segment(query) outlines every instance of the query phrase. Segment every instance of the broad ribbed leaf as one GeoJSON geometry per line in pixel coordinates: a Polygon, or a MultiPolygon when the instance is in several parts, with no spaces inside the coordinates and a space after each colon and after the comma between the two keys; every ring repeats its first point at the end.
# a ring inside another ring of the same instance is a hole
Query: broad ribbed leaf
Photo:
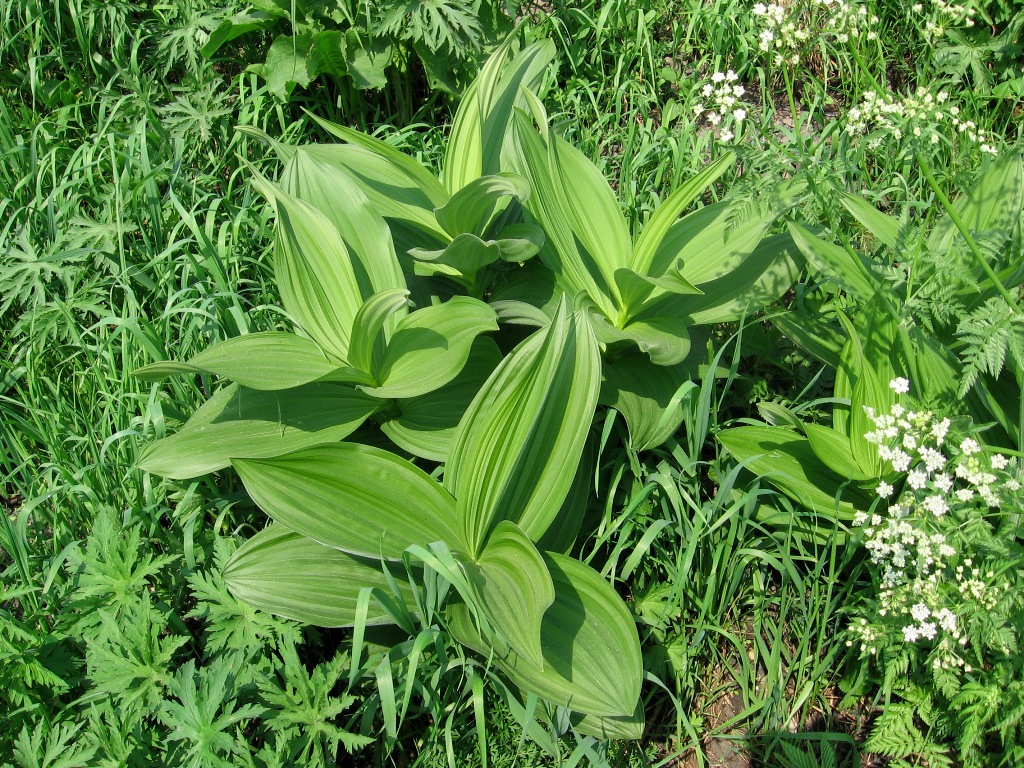
{"type": "Polygon", "coordinates": [[[275,278],[285,309],[299,327],[329,353],[340,359],[346,359],[353,320],[363,301],[354,269],[348,251],[335,226],[314,207],[263,183],[260,190],[274,201],[278,216],[274,262],[275,278]]]}
{"type": "Polygon", "coordinates": [[[821,240],[808,230],[795,222],[789,222],[789,230],[795,243],[800,249],[812,267],[834,282],[842,289],[862,302],[870,301],[880,287],[885,284],[884,278],[874,272],[868,260],[841,247],[821,240]]]}
{"type": "Polygon", "coordinates": [[[546,564],[533,543],[519,527],[508,521],[502,521],[495,527],[478,559],[464,564],[472,595],[465,595],[512,650],[538,667],[543,664],[541,641],[542,617],[555,598],[553,583],[546,564]]]}
{"type": "Polygon", "coordinates": [[[352,148],[338,145],[308,145],[298,147],[282,172],[281,185],[285,191],[317,209],[333,224],[344,241],[352,259],[361,297],[367,297],[385,290],[406,288],[406,284],[387,223],[369,199],[341,158],[352,148]]]}
{"type": "Polygon", "coordinates": [[[829,519],[851,520],[858,510],[866,510],[871,502],[869,496],[855,487],[843,486],[848,479],[836,474],[816,456],[807,439],[787,429],[780,427],[745,426],[721,431],[718,436],[719,440],[737,460],[743,461],[746,468],[781,490],[789,497],[829,519]]]}
{"type": "Polygon", "coordinates": [[[495,311],[482,301],[466,297],[454,297],[444,304],[424,308],[411,313],[399,323],[386,349],[382,363],[376,377],[381,386],[363,388],[367,393],[379,398],[406,398],[418,396],[442,387],[457,376],[468,357],[474,341],[480,333],[498,330],[495,311]]]}
{"type": "Polygon", "coordinates": [[[618,268],[629,267],[632,251],[632,246],[626,221],[618,202],[607,181],[597,168],[585,155],[552,132],[548,145],[551,173],[554,189],[560,197],[560,207],[575,235],[609,287],[613,298],[617,298],[614,276],[618,268]]]}
{"type": "MultiPolygon", "coordinates": [[[[359,593],[364,588],[375,588],[392,598],[393,594],[379,562],[359,557],[327,547],[275,523],[248,540],[230,557],[223,571],[224,580],[230,592],[241,601],[274,614],[305,623],[325,627],[348,627],[355,625],[359,593]]],[[[366,619],[366,625],[391,624],[393,619],[371,599],[366,619]]],[[[406,580],[395,578],[403,599],[410,608],[416,604],[406,580]]]]}
{"type": "Polygon", "coordinates": [[[543,140],[525,115],[517,112],[510,135],[508,160],[514,170],[528,180],[532,193],[525,206],[541,225],[546,237],[545,245],[537,256],[556,276],[570,286],[573,293],[583,291],[609,317],[616,316],[618,309],[613,297],[615,289],[609,283],[614,278],[611,274],[606,278],[588,254],[583,252],[572,227],[572,214],[564,208],[559,182],[554,181],[550,156],[543,140]]]}
{"type": "MultiPolygon", "coordinates": [[[[407,307],[409,291],[403,288],[381,291],[370,298],[360,307],[353,322],[353,332],[349,350],[349,360],[354,367],[371,375],[371,379],[377,363],[383,358],[384,342],[383,331],[390,318],[407,307]]],[[[375,384],[375,379],[364,383],[375,384]]]]}
{"type": "Polygon", "coordinates": [[[673,314],[644,315],[631,322],[624,328],[616,328],[599,315],[591,315],[598,338],[602,343],[609,344],[624,342],[634,344],[643,352],[648,355],[653,363],[667,366],[676,365],[685,359],[690,349],[690,342],[688,330],[688,320],[681,312],[673,314]]]}
{"type": "Polygon", "coordinates": [[[452,195],[449,201],[443,206],[436,209],[435,214],[438,224],[453,238],[464,233],[468,233],[483,236],[491,216],[504,198],[512,197],[523,201],[530,195],[530,189],[525,179],[515,174],[504,173],[477,178],[471,181],[452,195]]]}
{"type": "Polygon", "coordinates": [[[457,425],[471,402],[502,359],[502,354],[492,339],[481,335],[474,343],[469,356],[458,376],[440,388],[420,396],[401,400],[398,405],[399,415],[381,424],[381,430],[398,446],[416,456],[444,464],[457,425]]]}
{"type": "Polygon", "coordinates": [[[453,605],[449,611],[449,627],[459,641],[486,656],[524,692],[533,693],[550,702],[589,715],[632,718],[636,710],[643,673],[639,639],[632,617],[619,595],[596,571],[569,557],[547,552],[544,557],[552,578],[556,597],[542,620],[541,641],[544,660],[543,666],[532,664],[498,642],[492,645],[484,641],[474,627],[465,606],[453,605]]]}
{"type": "Polygon", "coordinates": [[[600,382],[600,360],[597,342],[583,314],[569,315],[563,304],[551,325],[533,334],[502,362],[474,400],[458,428],[445,474],[445,486],[453,492],[472,554],[478,554],[491,530],[502,520],[513,520],[535,541],[550,526],[570,486],[595,409],[600,382]]]}
{"type": "Polygon", "coordinates": [[[604,383],[602,387],[601,402],[613,407],[623,415],[629,431],[632,450],[646,450],[660,445],[678,429],[683,419],[680,389],[691,380],[683,366],[660,366],[641,354],[627,354],[605,362],[603,366],[604,383]]]}
{"type": "MultiPolygon", "coordinates": [[[[784,296],[799,277],[803,259],[787,233],[763,240],[725,275],[712,281],[700,284],[702,295],[689,297],[682,301],[674,301],[672,297],[666,297],[666,304],[673,303],[688,315],[690,324],[707,325],[737,321],[748,314],[761,310],[784,296]]],[[[672,310],[662,309],[662,313],[672,314],[672,310]]]]}
{"type": "Polygon", "coordinates": [[[257,391],[233,384],[220,390],[196,412],[178,432],[146,446],[139,460],[139,468],[173,479],[193,478],[229,466],[232,458],[262,458],[276,456],[309,446],[337,441],[349,435],[380,407],[380,402],[346,385],[321,383],[313,383],[291,389],[276,391],[257,391]]]}
{"type": "Polygon", "coordinates": [[[841,192],[839,198],[843,206],[870,232],[881,242],[891,248],[896,248],[899,240],[900,220],[883,214],[866,201],[859,197],[845,192],[841,192]]]}
{"type": "Polygon", "coordinates": [[[836,430],[819,424],[804,424],[803,428],[812,449],[817,457],[839,476],[861,481],[872,479],[878,475],[865,473],[859,465],[851,449],[850,440],[847,436],[836,430]]]}
{"type": "Polygon", "coordinates": [[[720,158],[679,187],[663,202],[658,206],[638,237],[636,238],[630,262],[630,268],[640,274],[651,274],[651,269],[657,252],[663,240],[684,209],[735,162],[735,153],[727,152],[720,158]]]}
{"type": "Polygon", "coordinates": [[[463,96],[453,122],[444,162],[444,179],[446,187],[452,192],[460,190],[479,177],[501,171],[500,157],[503,141],[515,106],[524,104],[521,89],[537,89],[539,78],[554,54],[554,43],[549,40],[538,41],[524,48],[506,68],[505,63],[514,40],[511,36],[494,51],[481,69],[479,76],[463,96]]]}
{"type": "Polygon", "coordinates": [[[723,202],[706,206],[685,216],[672,225],[659,245],[647,274],[660,274],[681,260],[681,274],[690,283],[703,289],[703,284],[726,277],[743,262],[759,243],[767,230],[790,201],[788,197],[779,194],[767,211],[745,212],[738,203],[723,202]]]}
{"type": "Polygon", "coordinates": [[[410,255],[421,261],[449,266],[456,274],[472,277],[481,269],[501,259],[502,255],[500,247],[492,241],[486,242],[475,234],[465,233],[456,236],[448,245],[441,249],[429,250],[416,248],[409,251],[410,255]]]}
{"type": "Polygon", "coordinates": [[[518,223],[504,228],[498,235],[498,239],[494,241],[501,251],[501,258],[506,261],[521,263],[526,261],[536,255],[544,244],[545,238],[543,230],[534,224],[518,223]]]}
{"type": "Polygon", "coordinates": [[[324,545],[362,556],[398,560],[411,544],[425,546],[436,541],[445,541],[451,549],[462,549],[456,529],[453,499],[439,484],[410,462],[381,449],[353,443],[337,443],[308,449],[269,459],[246,459],[233,462],[250,496],[275,521],[324,545]]]}
{"type": "Polygon", "coordinates": [[[310,115],[323,129],[350,145],[350,149],[365,150],[361,152],[339,153],[342,163],[357,177],[376,192],[383,193],[390,189],[404,200],[408,201],[410,195],[417,200],[430,201],[421,206],[432,212],[433,208],[442,205],[447,201],[449,194],[435,177],[412,157],[404,154],[386,142],[357,130],[321,119],[314,115],[310,115]],[[377,162],[369,161],[370,156],[377,158],[377,162]]]}
{"type": "Polygon", "coordinates": [[[619,717],[605,717],[590,715],[574,716],[571,721],[575,730],[581,734],[588,735],[604,740],[638,740],[642,738],[645,725],[645,716],[642,702],[638,702],[636,709],[632,715],[619,717]]]}
{"type": "Polygon", "coordinates": [[[261,332],[227,339],[197,354],[186,363],[168,361],[152,364],[136,371],[134,375],[147,379],[182,373],[208,373],[224,377],[243,386],[260,390],[280,390],[324,380],[372,384],[372,377],[327,356],[312,339],[285,332],[261,332]]]}

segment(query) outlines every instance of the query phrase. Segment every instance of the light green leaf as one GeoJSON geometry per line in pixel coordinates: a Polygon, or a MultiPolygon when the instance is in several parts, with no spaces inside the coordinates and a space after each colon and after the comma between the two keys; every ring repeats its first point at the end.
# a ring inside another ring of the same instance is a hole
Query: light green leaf
{"type": "Polygon", "coordinates": [[[645,725],[645,716],[642,702],[638,702],[637,706],[633,714],[629,716],[612,717],[591,715],[573,716],[571,721],[576,731],[582,734],[605,740],[613,739],[618,740],[638,740],[642,738],[645,725]]]}
{"type": "Polygon", "coordinates": [[[380,402],[344,384],[313,383],[291,389],[276,391],[257,391],[233,384],[220,390],[193,414],[187,423],[176,433],[152,443],[143,450],[137,465],[143,470],[174,479],[191,479],[228,466],[233,458],[258,458],[276,456],[312,445],[330,443],[347,437],[380,407],[380,402]]]}
{"type": "Polygon", "coordinates": [[[676,365],[685,359],[690,349],[688,322],[685,316],[678,313],[674,315],[666,314],[639,317],[621,329],[611,326],[602,316],[595,314],[591,315],[597,337],[602,343],[613,344],[625,341],[634,344],[643,352],[648,355],[653,363],[667,366],[676,365]]]}
{"type": "MultiPolygon", "coordinates": [[[[375,362],[379,363],[383,356],[384,344],[383,331],[389,318],[407,306],[409,291],[403,288],[381,291],[370,298],[361,306],[354,319],[352,336],[348,357],[354,367],[371,375],[375,369],[375,362]]],[[[377,382],[370,381],[371,386],[377,382]]]]}
{"type": "Polygon", "coordinates": [[[637,707],[643,673],[639,640],[633,620],[619,595],[596,571],[569,557],[547,552],[544,557],[550,571],[555,592],[555,600],[544,615],[541,632],[544,666],[532,664],[499,642],[491,644],[483,640],[474,627],[465,606],[453,605],[449,610],[449,627],[459,641],[486,656],[521,690],[535,694],[550,702],[585,714],[609,717],[633,717],[637,707]]]}
{"type": "Polygon", "coordinates": [[[495,527],[478,559],[464,563],[471,594],[463,596],[473,603],[480,613],[512,650],[536,666],[544,665],[541,641],[542,617],[555,598],[553,581],[544,560],[532,542],[518,526],[508,521],[502,521],[495,527]]]}
{"type": "Polygon", "coordinates": [[[612,290],[611,297],[618,299],[614,276],[617,270],[630,265],[632,246],[626,221],[618,202],[606,179],[584,154],[555,134],[551,134],[548,145],[552,184],[559,197],[561,214],[566,217],[571,229],[602,276],[605,284],[612,290]]]}
{"type": "Polygon", "coordinates": [[[453,498],[435,481],[413,464],[387,451],[359,444],[343,442],[310,448],[274,458],[234,460],[233,464],[253,500],[275,521],[296,532],[330,547],[366,557],[398,560],[411,544],[423,546],[442,540],[452,549],[463,550],[456,529],[453,498]]]}
{"type": "Polygon", "coordinates": [[[549,40],[542,40],[527,46],[505,67],[514,37],[510,35],[492,54],[482,68],[477,80],[469,87],[463,96],[453,122],[444,162],[444,178],[447,188],[453,192],[460,190],[476,178],[502,171],[500,158],[503,141],[515,107],[524,105],[521,90],[537,89],[539,77],[553,57],[555,44],[549,40]]]}
{"type": "Polygon", "coordinates": [[[900,221],[882,213],[862,198],[841,190],[839,198],[842,204],[857,220],[864,227],[882,243],[891,248],[896,248],[899,241],[900,221]]]}
{"type": "Polygon", "coordinates": [[[383,89],[387,84],[386,68],[391,64],[394,58],[393,47],[385,36],[360,35],[355,29],[349,29],[346,34],[348,53],[348,69],[353,81],[358,89],[383,89]]]}
{"type": "Polygon", "coordinates": [[[794,222],[789,222],[789,229],[794,241],[812,266],[845,291],[863,302],[868,302],[885,283],[883,278],[875,273],[867,260],[858,255],[852,254],[844,248],[821,240],[804,227],[794,222]]]}
{"type": "MultiPolygon", "coordinates": [[[[230,557],[223,571],[223,578],[230,592],[238,599],[259,609],[307,624],[325,627],[350,627],[356,623],[356,608],[360,591],[365,588],[378,589],[391,598],[392,592],[380,563],[326,547],[276,524],[272,524],[248,540],[230,557]]],[[[391,624],[394,620],[372,600],[366,618],[366,625],[391,624]]],[[[403,579],[395,579],[405,603],[414,612],[415,602],[410,588],[403,579]]]]}
{"type": "Polygon", "coordinates": [[[441,463],[446,461],[450,444],[458,423],[473,399],[502,359],[502,354],[490,337],[480,336],[475,341],[469,356],[458,376],[444,386],[420,396],[401,400],[398,405],[399,415],[381,424],[381,430],[398,446],[416,456],[441,463]]]}
{"type": "Polygon", "coordinates": [[[639,274],[650,274],[658,251],[665,237],[684,209],[735,162],[735,154],[727,151],[717,160],[690,179],[677,189],[658,207],[636,239],[630,261],[630,269],[639,274]]]}
{"type": "Polygon", "coordinates": [[[334,225],[315,208],[263,181],[254,181],[260,192],[269,198],[276,208],[278,217],[274,262],[275,277],[284,307],[301,331],[307,334],[331,355],[346,360],[351,329],[355,315],[363,301],[348,250],[334,225]]]}
{"type": "Polygon", "coordinates": [[[817,424],[809,423],[802,425],[811,447],[817,457],[839,476],[849,478],[856,481],[864,481],[872,479],[879,475],[865,473],[858,463],[851,449],[850,440],[846,435],[834,429],[817,424]]]}
{"type": "Polygon", "coordinates": [[[367,297],[384,290],[405,288],[406,284],[387,223],[370,200],[343,159],[354,148],[341,145],[305,145],[296,148],[294,154],[284,167],[280,183],[284,190],[314,207],[333,224],[344,241],[350,255],[361,297],[367,297]]]}
{"type": "Polygon", "coordinates": [[[529,197],[530,189],[525,179],[515,174],[505,173],[477,178],[469,182],[455,193],[445,204],[434,211],[438,224],[453,238],[464,233],[470,233],[482,237],[493,213],[498,209],[499,204],[503,199],[511,197],[522,201],[529,197]]]}
{"type": "Polygon", "coordinates": [[[506,358],[477,395],[457,429],[445,475],[445,486],[454,494],[472,554],[478,554],[492,529],[502,520],[513,520],[535,541],[548,529],[569,489],[594,414],[600,382],[600,355],[592,330],[580,312],[570,316],[563,303],[551,325],[534,333],[506,358]]]}
{"type": "Polygon", "coordinates": [[[543,246],[545,241],[543,229],[535,225],[526,223],[518,223],[504,228],[499,234],[495,244],[499,247],[502,259],[506,261],[520,263],[524,262],[536,255],[543,246]]]}
{"type": "Polygon", "coordinates": [[[353,174],[370,197],[376,208],[386,217],[390,215],[382,204],[390,198],[403,202],[406,206],[424,209],[427,213],[431,227],[437,227],[433,214],[433,208],[444,205],[450,195],[433,174],[415,160],[386,142],[357,130],[329,122],[311,114],[312,118],[325,130],[348,144],[347,151],[337,150],[337,157],[353,174]]]}
{"type": "Polygon", "coordinates": [[[683,420],[682,395],[681,388],[691,381],[684,366],[660,366],[642,354],[625,354],[612,360],[606,360],[603,366],[604,382],[601,393],[601,402],[614,408],[622,414],[629,430],[631,448],[637,451],[646,450],[659,446],[678,429],[683,420]]]}
{"type": "Polygon", "coordinates": [[[743,462],[745,467],[784,492],[789,497],[829,519],[851,520],[858,510],[866,510],[871,502],[868,496],[858,488],[843,485],[847,479],[836,474],[818,458],[807,439],[785,428],[779,427],[746,426],[720,431],[718,439],[736,459],[743,462]]]}
{"type": "Polygon", "coordinates": [[[368,375],[345,365],[343,361],[332,360],[310,339],[285,332],[261,332],[227,339],[197,354],[186,363],[167,361],[152,364],[136,371],[135,375],[147,379],[180,373],[207,373],[225,377],[245,387],[261,390],[273,390],[286,389],[321,380],[373,384],[372,380],[368,375]]]}
{"type": "Polygon", "coordinates": [[[735,264],[729,273],[717,279],[700,284],[702,295],[679,300],[667,296],[663,306],[658,309],[658,314],[672,314],[682,312],[689,316],[689,323],[695,325],[708,325],[737,321],[749,314],[761,310],[784,296],[799,277],[802,264],[800,254],[787,233],[761,240],[751,252],[735,264]],[[668,309],[670,305],[679,309],[668,309]]]}
{"type": "Polygon", "coordinates": [[[445,270],[444,274],[461,275],[471,279],[483,268],[501,259],[502,254],[499,246],[492,241],[487,243],[475,234],[466,233],[458,235],[445,248],[437,250],[410,249],[409,254],[420,261],[451,267],[451,271],[445,270]]]}
{"type": "Polygon", "coordinates": [[[480,333],[498,330],[495,311],[482,301],[466,297],[454,297],[444,304],[423,308],[412,313],[400,322],[389,343],[376,378],[381,384],[377,387],[363,387],[365,392],[378,398],[406,398],[418,396],[442,387],[457,376],[468,357],[474,341],[480,333]]]}
{"type": "Polygon", "coordinates": [[[615,289],[610,284],[613,274],[605,278],[587,253],[581,251],[580,244],[573,230],[570,214],[564,207],[560,187],[553,179],[550,156],[543,140],[524,114],[517,112],[510,135],[508,161],[515,171],[526,178],[533,192],[525,205],[544,231],[546,239],[544,247],[540,249],[538,257],[556,277],[570,287],[573,294],[584,291],[608,318],[617,316],[619,309],[612,297],[615,289]]]}

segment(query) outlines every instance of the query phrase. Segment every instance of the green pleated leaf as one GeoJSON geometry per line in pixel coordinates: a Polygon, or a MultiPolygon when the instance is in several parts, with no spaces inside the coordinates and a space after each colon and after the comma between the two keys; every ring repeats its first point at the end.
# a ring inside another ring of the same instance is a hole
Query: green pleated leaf
{"type": "Polygon", "coordinates": [[[683,420],[682,396],[680,389],[690,380],[683,366],[663,366],[655,364],[646,356],[639,354],[625,354],[603,364],[604,381],[601,393],[601,402],[615,408],[625,419],[629,432],[631,448],[638,451],[657,447],[677,431],[683,420]]]}
{"type": "Polygon", "coordinates": [[[433,174],[411,157],[404,154],[386,142],[357,130],[330,122],[311,114],[312,118],[327,132],[349,144],[346,152],[339,148],[335,157],[347,167],[370,195],[376,208],[385,216],[389,216],[378,203],[378,196],[429,211],[429,220],[435,228],[432,210],[448,201],[449,194],[433,174]]]}
{"type": "Polygon", "coordinates": [[[575,730],[581,734],[588,735],[604,740],[638,740],[642,738],[645,725],[645,717],[642,702],[638,702],[637,707],[631,716],[612,717],[591,715],[573,716],[571,721],[575,730]]]}
{"type": "Polygon", "coordinates": [[[452,549],[462,549],[456,529],[453,499],[435,480],[410,462],[381,449],[353,443],[337,443],[307,449],[269,459],[243,459],[232,462],[251,497],[275,521],[294,531],[330,547],[367,557],[398,560],[411,544],[423,546],[442,540],[452,549]]]}
{"type": "Polygon", "coordinates": [[[538,258],[562,281],[571,288],[572,293],[585,292],[606,316],[615,316],[618,312],[617,304],[612,297],[617,289],[612,285],[614,269],[606,277],[582,246],[573,229],[573,214],[567,208],[561,190],[561,183],[553,178],[552,160],[543,139],[524,114],[517,113],[514,119],[508,146],[508,161],[516,172],[526,178],[533,192],[524,207],[537,219],[546,236],[545,246],[538,252],[538,258]]]}
{"type": "Polygon", "coordinates": [[[354,148],[340,145],[305,145],[297,148],[283,170],[280,183],[286,192],[314,207],[334,225],[348,249],[361,296],[367,297],[385,290],[406,288],[406,284],[387,223],[363,190],[344,161],[346,153],[354,148]]]}
{"type": "Polygon", "coordinates": [[[633,718],[638,703],[643,673],[639,639],[632,617],[619,595],[596,571],[569,557],[547,552],[544,556],[554,584],[555,599],[544,615],[541,632],[544,666],[531,663],[498,642],[492,645],[484,640],[473,625],[469,612],[463,605],[453,605],[449,610],[449,627],[459,641],[487,657],[522,691],[535,694],[552,703],[587,715],[633,718]]]}
{"type": "Polygon", "coordinates": [[[882,213],[869,203],[860,197],[844,192],[840,192],[839,199],[842,204],[857,220],[864,227],[870,232],[881,242],[891,248],[897,248],[899,240],[900,221],[882,213]]]}
{"type": "Polygon", "coordinates": [[[444,178],[446,187],[453,192],[460,190],[479,177],[496,173],[502,169],[500,159],[503,141],[515,106],[524,106],[523,92],[538,88],[541,75],[553,57],[555,44],[549,40],[538,41],[527,46],[505,66],[513,40],[511,36],[496,48],[482,68],[476,80],[464,93],[453,122],[444,161],[444,178]]]}
{"type": "Polygon", "coordinates": [[[372,377],[327,356],[312,339],[285,332],[261,332],[227,339],[194,356],[186,363],[168,361],[152,364],[136,371],[134,375],[148,379],[183,373],[207,373],[224,377],[245,387],[261,390],[277,390],[291,388],[318,381],[340,381],[363,384],[373,384],[372,377]]]}
{"type": "Polygon", "coordinates": [[[588,322],[579,312],[570,316],[563,303],[551,325],[533,334],[502,362],[474,400],[457,429],[445,475],[445,485],[457,499],[457,506],[473,555],[478,553],[490,532],[501,519],[514,521],[535,541],[550,526],[570,486],[594,414],[600,382],[600,360],[598,347],[588,322]]]}
{"type": "Polygon", "coordinates": [[[143,450],[138,463],[141,469],[173,479],[193,478],[229,466],[232,458],[262,458],[276,456],[313,445],[335,442],[349,435],[380,407],[380,402],[346,385],[322,383],[312,383],[291,389],[276,391],[257,391],[233,384],[220,390],[196,412],[177,433],[154,442],[143,450]]]}
{"type": "Polygon", "coordinates": [[[615,274],[618,269],[630,267],[632,244],[624,215],[607,180],[585,155],[552,132],[548,143],[550,168],[554,188],[560,199],[561,212],[566,217],[573,232],[615,296],[615,274]]]}
{"type": "Polygon", "coordinates": [[[495,528],[478,558],[465,564],[467,578],[472,593],[463,597],[472,601],[476,608],[513,651],[537,666],[543,665],[541,638],[542,617],[555,598],[553,583],[544,560],[532,542],[518,526],[508,521],[502,521],[495,528]]]}
{"type": "MultiPolygon", "coordinates": [[[[693,325],[707,325],[737,321],[749,314],[760,310],[779,300],[793,285],[799,277],[803,259],[788,233],[761,240],[751,251],[735,264],[728,274],[700,285],[702,295],[690,297],[685,301],[685,311],[693,325]]],[[[681,309],[684,302],[677,302],[681,309]]]]}
{"type": "Polygon", "coordinates": [[[663,240],[684,209],[735,162],[735,154],[727,151],[723,156],[683,184],[658,206],[638,237],[635,242],[629,267],[635,272],[641,274],[650,274],[652,265],[663,240]]]}
{"type": "MultiPolygon", "coordinates": [[[[356,623],[358,596],[363,588],[377,588],[392,598],[392,590],[379,562],[359,557],[327,547],[273,523],[246,542],[230,557],[223,571],[224,580],[230,592],[238,599],[259,609],[307,624],[325,627],[349,627],[356,623]]],[[[371,599],[366,619],[367,626],[393,623],[390,616],[371,599]]],[[[406,605],[412,610],[415,602],[408,584],[403,579],[395,579],[406,605]]]]}
{"type": "Polygon", "coordinates": [[[418,396],[442,387],[456,377],[467,360],[474,341],[480,333],[498,330],[495,311],[483,302],[467,297],[454,297],[444,304],[424,308],[411,313],[399,323],[388,345],[376,377],[380,385],[372,388],[364,387],[365,392],[379,398],[406,398],[418,396]]]}
{"type": "Polygon", "coordinates": [[[500,202],[509,196],[524,201],[530,194],[529,186],[524,178],[515,174],[504,173],[480,177],[469,182],[452,195],[448,202],[434,211],[438,224],[453,238],[464,233],[468,233],[483,236],[491,216],[497,209],[500,202]]]}
{"type": "Polygon", "coordinates": [[[839,476],[818,458],[807,439],[785,428],[778,427],[745,426],[721,431],[718,436],[719,440],[736,459],[743,462],[746,468],[768,482],[799,503],[830,519],[851,520],[858,510],[866,510],[870,503],[869,495],[854,487],[842,487],[849,478],[839,476]]]}
{"type": "Polygon", "coordinates": [[[606,344],[613,344],[624,342],[635,345],[657,365],[671,366],[682,362],[690,351],[689,323],[685,315],[681,313],[638,317],[623,328],[616,328],[600,315],[592,314],[592,320],[598,340],[606,344]]]}
{"type": "MultiPolygon", "coordinates": [[[[385,348],[383,331],[389,320],[408,305],[409,290],[402,288],[397,288],[380,292],[367,299],[356,314],[353,324],[353,332],[348,355],[350,363],[356,368],[369,374],[373,372],[383,357],[385,348]]],[[[371,374],[370,382],[360,382],[372,386],[376,383],[371,374]]]]}
{"type": "Polygon", "coordinates": [[[544,231],[536,225],[525,223],[517,223],[504,228],[499,234],[498,239],[494,241],[501,253],[501,258],[506,261],[519,263],[524,262],[536,255],[543,246],[545,241],[544,231]]]}
{"type": "Polygon", "coordinates": [[[851,449],[850,440],[846,435],[834,429],[816,424],[804,424],[803,428],[812,449],[817,457],[839,476],[858,481],[870,480],[878,475],[865,473],[858,463],[851,449]]]}
{"type": "Polygon", "coordinates": [[[790,221],[789,229],[794,241],[807,259],[810,265],[845,291],[863,302],[869,302],[885,281],[881,275],[876,274],[869,261],[861,256],[851,253],[842,247],[823,241],[801,225],[790,221]]]}
{"type": "Polygon", "coordinates": [[[307,334],[335,358],[346,359],[353,320],[363,301],[355,271],[347,249],[335,226],[317,209],[265,183],[259,183],[260,191],[274,203],[278,216],[274,262],[275,278],[284,307],[301,331],[307,334]]]}
{"type": "Polygon", "coordinates": [[[401,400],[399,404],[399,415],[381,424],[381,430],[398,446],[416,456],[444,464],[457,425],[473,399],[502,359],[502,354],[491,338],[479,336],[474,343],[469,356],[458,376],[442,387],[420,396],[401,400]]]}
{"type": "Polygon", "coordinates": [[[476,235],[468,233],[456,236],[448,245],[441,249],[431,250],[416,248],[409,251],[410,255],[421,261],[445,265],[452,268],[449,274],[471,277],[483,268],[500,260],[502,256],[501,248],[492,241],[486,242],[476,235]]]}

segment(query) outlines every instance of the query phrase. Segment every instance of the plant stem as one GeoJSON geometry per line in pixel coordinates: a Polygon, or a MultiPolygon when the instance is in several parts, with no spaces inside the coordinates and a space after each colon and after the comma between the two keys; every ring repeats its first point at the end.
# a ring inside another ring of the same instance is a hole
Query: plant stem
{"type": "Polygon", "coordinates": [[[927,162],[920,153],[916,153],[915,158],[927,181],[944,209],[964,239],[975,259],[1001,295],[1017,314],[1021,315],[1022,311],[1016,299],[1002,283],[981,252],[967,228],[945,194],[936,181],[927,162]]]}

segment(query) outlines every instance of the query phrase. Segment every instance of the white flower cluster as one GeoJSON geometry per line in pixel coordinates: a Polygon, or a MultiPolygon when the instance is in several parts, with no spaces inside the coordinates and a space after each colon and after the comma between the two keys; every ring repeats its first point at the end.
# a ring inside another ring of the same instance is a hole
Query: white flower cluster
{"type": "MultiPolygon", "coordinates": [[[[875,445],[880,458],[906,477],[902,492],[897,499],[894,484],[883,481],[875,489],[887,510],[858,514],[852,523],[862,529],[866,548],[881,574],[879,615],[898,628],[904,642],[927,641],[936,645],[935,666],[964,667],[955,649],[967,642],[957,612],[968,601],[983,609],[992,610],[1004,588],[993,584],[995,574],[978,568],[958,550],[958,532],[968,512],[1000,507],[1003,496],[1022,490],[1016,459],[985,452],[976,439],[948,440],[952,421],[925,411],[914,411],[897,402],[885,415],[864,408],[875,427],[864,438],[875,445]]],[[[883,630],[864,621],[851,627],[852,634],[859,639],[862,653],[874,653],[883,630]]],[[[909,392],[909,381],[900,377],[889,383],[898,396],[909,392]]]]}
{"type": "Polygon", "coordinates": [[[954,105],[946,106],[950,95],[945,90],[934,94],[925,87],[919,87],[913,94],[900,99],[870,91],[864,93],[861,103],[847,112],[846,132],[852,136],[862,135],[873,129],[875,134],[868,142],[869,148],[876,149],[881,145],[886,134],[899,142],[906,136],[936,144],[942,140],[944,126],[950,126],[957,134],[978,145],[981,151],[993,155],[997,154],[995,137],[980,129],[973,121],[960,119],[958,107],[954,105]]]}
{"type": "Polygon", "coordinates": [[[738,129],[748,114],[740,105],[740,99],[745,93],[745,87],[737,83],[738,76],[732,69],[724,73],[716,72],[711,76],[711,81],[702,87],[701,94],[710,103],[700,102],[693,107],[695,118],[699,118],[703,115],[708,124],[718,129],[720,140],[726,143],[732,142],[736,135],[734,128],[738,129]]]}
{"type": "Polygon", "coordinates": [[[947,28],[960,26],[973,27],[975,23],[975,7],[971,4],[962,5],[944,0],[931,0],[927,3],[917,3],[912,6],[915,13],[929,16],[924,22],[923,35],[926,42],[932,43],[944,34],[947,28]]]}
{"type": "Polygon", "coordinates": [[[833,38],[842,45],[862,36],[869,40],[877,39],[877,33],[873,27],[879,23],[878,17],[869,13],[866,5],[846,0],[807,0],[803,3],[786,2],[756,3],[752,9],[758,34],[758,46],[762,52],[773,54],[773,63],[777,66],[785,64],[796,65],[800,60],[800,52],[812,39],[812,28],[814,42],[825,42],[833,38]]]}

